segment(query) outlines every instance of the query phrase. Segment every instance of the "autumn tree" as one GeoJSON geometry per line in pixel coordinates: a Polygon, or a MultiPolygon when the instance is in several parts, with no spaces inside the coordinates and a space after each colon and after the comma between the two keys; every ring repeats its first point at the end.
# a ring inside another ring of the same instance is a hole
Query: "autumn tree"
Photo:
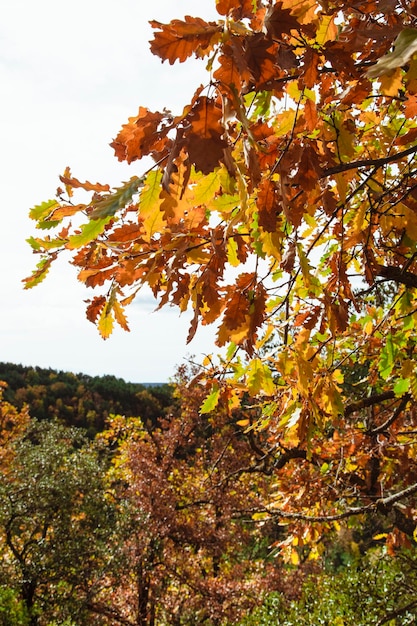
{"type": "MultiPolygon", "coordinates": [[[[113,416],[106,431],[99,437],[114,449],[113,466],[109,473],[115,497],[129,513],[131,527],[125,543],[126,563],[119,576],[113,595],[113,604],[125,617],[126,623],[147,626],[162,624],[189,626],[204,624],[212,626],[228,623],[232,624],[260,603],[265,594],[273,590],[283,592],[295,584],[290,574],[269,555],[269,546],[279,534],[279,528],[253,516],[269,492],[270,478],[260,471],[255,471],[256,456],[248,439],[230,416],[227,403],[221,402],[210,418],[200,415],[199,409],[204,399],[204,385],[190,384],[190,372],[182,366],[176,376],[177,393],[181,401],[180,409],[161,419],[158,427],[147,430],[140,419],[113,416]]],[[[303,578],[301,571],[297,576],[299,589],[303,578]]]]}
{"type": "Polygon", "coordinates": [[[78,269],[78,279],[99,292],[88,304],[87,317],[107,339],[115,322],[128,331],[125,309],[144,284],[150,287],[160,306],[171,305],[194,311],[188,338],[192,340],[199,325],[215,324],[221,356],[205,359],[206,397],[201,414],[208,415],[224,402],[231,410],[240,405],[248,414],[239,427],[254,439],[258,452],[257,465],[274,476],[275,486],[260,508],[266,518],[285,519],[295,535],[282,549],[296,562],[303,541],[319,551],[321,531],[352,517],[386,532],[392,545],[412,537],[415,524],[414,496],[417,492],[416,437],[417,374],[415,329],[417,304],[417,172],[416,168],[417,110],[417,2],[398,0],[244,0],[216,0],[218,22],[189,16],[164,24],[154,21],[151,51],[165,63],[185,62],[191,56],[206,59],[207,79],[180,113],[152,111],[142,107],[124,125],[112,143],[117,158],[132,163],[136,173],[119,188],[77,180],[67,167],[56,198],[34,207],[29,213],[42,231],[57,230],[28,240],[40,259],[35,272],[24,282],[27,288],[38,285],[56,259],[67,254],[78,269]],[[155,166],[138,172],[142,157],[152,157],[155,166]]]}

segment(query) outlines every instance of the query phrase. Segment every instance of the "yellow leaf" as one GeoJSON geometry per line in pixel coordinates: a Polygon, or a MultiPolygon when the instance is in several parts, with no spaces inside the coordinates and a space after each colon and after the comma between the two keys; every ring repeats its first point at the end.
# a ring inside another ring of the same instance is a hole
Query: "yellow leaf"
{"type": "Polygon", "coordinates": [[[297,565],[300,563],[300,559],[298,553],[294,548],[291,552],[290,560],[293,565],[297,565]]]}
{"type": "Polygon", "coordinates": [[[275,387],[269,367],[258,358],[254,358],[249,364],[247,372],[247,384],[249,393],[253,396],[263,393],[267,395],[273,395],[275,391],[275,387]]]}
{"type": "Polygon", "coordinates": [[[315,39],[317,43],[321,46],[325,44],[330,41],[334,41],[337,37],[338,33],[338,29],[335,23],[335,15],[321,15],[320,25],[317,31],[315,39]]]}
{"type": "Polygon", "coordinates": [[[401,68],[397,68],[395,71],[389,74],[381,76],[379,80],[381,85],[380,90],[384,95],[390,96],[394,96],[398,95],[398,91],[402,88],[402,72],[401,68]]]}
{"type": "Polygon", "coordinates": [[[151,171],[146,178],[143,188],[140,194],[139,203],[139,214],[143,221],[143,225],[146,233],[144,239],[149,241],[155,233],[159,232],[164,228],[165,224],[163,213],[160,208],[161,204],[160,194],[161,190],[162,173],[159,171],[151,171]]]}
{"type": "Polygon", "coordinates": [[[126,317],[124,313],[124,310],[121,304],[116,300],[115,300],[113,304],[112,310],[113,310],[115,318],[118,323],[125,331],[129,332],[129,330],[130,330],[128,326],[126,317]]]}
{"type": "Polygon", "coordinates": [[[238,246],[235,239],[233,237],[229,237],[228,241],[227,242],[227,253],[228,261],[232,266],[237,267],[240,265],[240,261],[237,255],[238,250],[238,246]]]}
{"type": "Polygon", "coordinates": [[[103,308],[98,324],[98,328],[99,332],[103,339],[107,339],[111,334],[113,330],[114,320],[112,312],[108,305],[103,308]]]}

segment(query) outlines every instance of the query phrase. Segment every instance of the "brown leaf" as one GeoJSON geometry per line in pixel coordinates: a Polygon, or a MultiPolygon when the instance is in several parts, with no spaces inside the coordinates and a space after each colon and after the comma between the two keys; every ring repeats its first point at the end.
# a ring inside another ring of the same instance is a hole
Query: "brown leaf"
{"type": "Polygon", "coordinates": [[[247,18],[252,18],[260,4],[259,0],[236,0],[216,0],[216,8],[220,15],[229,15],[234,20],[238,21],[247,18]]]}
{"type": "Polygon", "coordinates": [[[225,129],[222,123],[223,113],[221,106],[213,99],[202,95],[196,102],[187,116],[185,123],[191,124],[185,133],[185,143],[191,163],[195,166],[196,170],[206,174],[212,172],[219,164],[223,157],[224,150],[227,146],[227,141],[221,137],[225,134],[225,129]]]}
{"type": "Polygon", "coordinates": [[[270,81],[277,78],[279,71],[276,61],[277,53],[279,45],[267,38],[263,33],[257,33],[246,38],[245,47],[245,59],[254,81],[256,88],[260,89],[270,81]]]}
{"type": "Polygon", "coordinates": [[[238,9],[241,3],[240,0],[216,0],[216,8],[219,14],[221,15],[225,15],[229,14],[232,10],[237,9],[238,9]]]}
{"type": "Polygon", "coordinates": [[[157,112],[153,113],[144,107],[140,107],[137,116],[129,118],[128,123],[123,125],[121,130],[114,141],[109,145],[115,149],[115,154],[119,161],[125,160],[129,163],[151,153],[155,149],[155,139],[162,139],[166,142],[168,141],[167,136],[172,120],[168,112],[163,113],[157,112]]]}
{"type": "Polygon", "coordinates": [[[300,23],[292,14],[290,10],[282,8],[282,2],[277,2],[274,6],[269,9],[265,18],[264,25],[268,33],[273,37],[277,39],[281,38],[283,34],[290,34],[292,30],[298,31],[300,28],[300,23]]]}
{"type": "Polygon", "coordinates": [[[87,319],[93,323],[95,323],[97,319],[101,313],[106,303],[106,298],[103,296],[95,296],[91,301],[86,310],[87,319]]]}
{"type": "Polygon", "coordinates": [[[257,197],[258,219],[259,224],[266,232],[275,232],[277,225],[277,218],[282,210],[280,199],[275,182],[268,178],[267,179],[263,179],[260,185],[257,197]]]}
{"type": "Polygon", "coordinates": [[[218,69],[214,72],[213,77],[222,84],[223,89],[225,88],[231,93],[229,97],[233,98],[236,94],[240,94],[243,88],[248,85],[251,79],[251,73],[244,58],[244,51],[242,47],[242,43],[241,38],[231,37],[230,41],[222,46],[222,53],[218,59],[219,65],[218,69]]]}
{"type": "Polygon", "coordinates": [[[313,131],[316,127],[318,119],[317,110],[316,104],[310,99],[307,99],[305,103],[304,110],[304,114],[308,131],[313,131]]]}
{"type": "Polygon", "coordinates": [[[307,88],[312,89],[316,83],[318,76],[318,66],[320,59],[320,55],[316,51],[309,47],[308,47],[303,57],[304,65],[300,80],[302,87],[304,84],[307,88]]]}
{"type": "Polygon", "coordinates": [[[194,18],[189,16],[185,16],[184,20],[173,20],[169,24],[165,25],[157,21],[151,21],[150,24],[153,29],[157,30],[154,35],[154,39],[150,43],[152,53],[160,57],[163,61],[167,60],[171,65],[176,61],[183,62],[194,53],[198,58],[207,55],[218,41],[221,35],[222,27],[215,22],[207,22],[200,18],[194,18]]]}

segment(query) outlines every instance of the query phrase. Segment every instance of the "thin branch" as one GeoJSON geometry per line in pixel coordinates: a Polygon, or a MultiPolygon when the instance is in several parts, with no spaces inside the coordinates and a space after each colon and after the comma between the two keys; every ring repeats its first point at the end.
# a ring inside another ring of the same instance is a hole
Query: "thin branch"
{"type": "Polygon", "coordinates": [[[379,499],[376,503],[377,508],[381,510],[390,509],[392,505],[409,496],[417,492],[417,482],[401,491],[391,495],[384,498],[379,499]]]}
{"type": "Polygon", "coordinates": [[[406,408],[407,404],[411,398],[410,394],[407,394],[402,398],[400,403],[394,412],[384,423],[379,426],[369,430],[366,434],[372,435],[376,435],[386,431],[398,418],[404,409],[406,408]]]}
{"type": "Polygon", "coordinates": [[[376,159],[366,159],[345,163],[341,163],[331,168],[324,170],[320,178],[326,178],[349,170],[367,167],[375,167],[377,168],[396,161],[404,157],[417,152],[417,144],[407,149],[398,153],[376,159]]]}

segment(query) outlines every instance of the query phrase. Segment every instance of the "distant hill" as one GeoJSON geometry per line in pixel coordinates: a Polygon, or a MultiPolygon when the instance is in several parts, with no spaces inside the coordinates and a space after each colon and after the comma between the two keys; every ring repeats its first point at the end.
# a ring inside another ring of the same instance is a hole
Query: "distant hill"
{"type": "Polygon", "coordinates": [[[122,379],[109,375],[97,377],[79,373],[77,374],[38,367],[30,367],[9,363],[0,363],[0,379],[8,384],[4,394],[5,399],[20,409],[25,403],[29,405],[31,415],[41,420],[57,418],[67,424],[85,428],[91,436],[103,429],[107,417],[112,414],[141,417],[148,427],[152,427],[160,417],[165,416],[174,401],[172,385],[163,383],[139,384],[126,382],[122,379]]]}

